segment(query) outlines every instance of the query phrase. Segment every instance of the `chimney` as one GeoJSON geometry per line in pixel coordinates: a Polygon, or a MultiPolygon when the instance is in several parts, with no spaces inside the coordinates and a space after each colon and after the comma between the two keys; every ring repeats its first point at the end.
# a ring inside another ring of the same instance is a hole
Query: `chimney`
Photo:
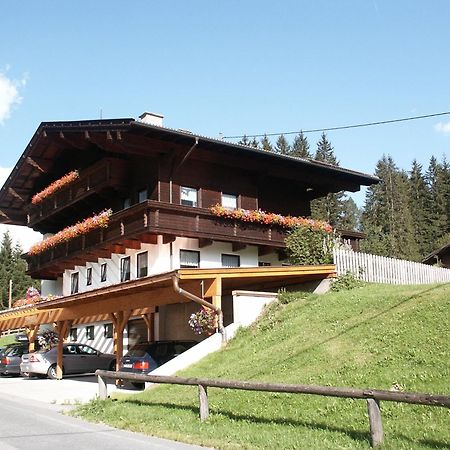
{"type": "Polygon", "coordinates": [[[155,113],[146,111],[142,113],[139,117],[139,118],[143,123],[157,126],[163,126],[163,120],[164,116],[160,114],[155,113]]]}

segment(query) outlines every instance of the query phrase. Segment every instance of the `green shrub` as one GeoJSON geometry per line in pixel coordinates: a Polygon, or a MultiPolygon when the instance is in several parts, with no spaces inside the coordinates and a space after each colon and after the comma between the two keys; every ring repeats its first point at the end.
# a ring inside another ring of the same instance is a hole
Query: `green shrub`
{"type": "Polygon", "coordinates": [[[332,282],[331,286],[331,290],[336,292],[345,290],[349,290],[360,287],[364,286],[365,284],[364,282],[357,278],[355,274],[349,271],[344,274],[339,276],[332,282]]]}
{"type": "Polygon", "coordinates": [[[332,263],[333,260],[332,251],[334,243],[334,235],[323,230],[317,230],[299,226],[293,229],[288,235],[285,240],[288,259],[291,264],[298,265],[311,265],[332,263]]]}

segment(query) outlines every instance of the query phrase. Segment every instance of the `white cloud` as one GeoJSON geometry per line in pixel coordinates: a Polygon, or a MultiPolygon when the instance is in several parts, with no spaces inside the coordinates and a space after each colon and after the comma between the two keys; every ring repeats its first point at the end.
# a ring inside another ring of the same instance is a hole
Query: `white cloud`
{"type": "MultiPolygon", "coordinates": [[[[14,243],[19,243],[24,251],[28,251],[31,246],[42,239],[42,235],[34,231],[30,228],[22,226],[8,225],[0,224],[0,237],[7,231],[9,231],[11,236],[14,243]]],[[[0,167],[0,186],[2,186],[11,172],[12,168],[6,168],[0,167]]]]}
{"type": "MultiPolygon", "coordinates": [[[[3,125],[5,120],[10,117],[11,111],[13,106],[19,104],[22,100],[19,91],[21,87],[25,86],[26,82],[26,75],[20,80],[14,80],[7,77],[4,73],[0,73],[0,124],[3,125]]],[[[8,69],[8,66],[5,68],[8,69]]]]}
{"type": "Polygon", "coordinates": [[[450,134],[450,121],[446,123],[444,123],[440,122],[435,125],[434,128],[436,131],[445,134],[450,134]]]}

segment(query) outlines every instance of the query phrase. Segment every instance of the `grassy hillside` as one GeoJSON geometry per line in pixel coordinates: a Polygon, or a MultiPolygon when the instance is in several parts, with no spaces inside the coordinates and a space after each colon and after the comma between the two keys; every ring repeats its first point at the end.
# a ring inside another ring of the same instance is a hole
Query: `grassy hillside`
{"type": "MultiPolygon", "coordinates": [[[[404,287],[396,286],[370,285],[356,289],[323,295],[287,294],[282,297],[283,303],[272,305],[258,323],[240,333],[224,350],[213,355],[186,371],[182,375],[216,378],[363,387],[426,392],[450,395],[450,284],[444,285],[404,287]]],[[[370,448],[366,402],[361,400],[333,399],[303,395],[267,394],[209,389],[211,417],[204,423],[199,422],[197,393],[194,387],[160,386],[137,395],[104,402],[96,401],[80,409],[80,414],[91,419],[109,423],[114,426],[223,449],[365,449],[370,448]]],[[[385,402],[381,404],[386,443],[384,447],[389,449],[450,448],[450,410],[385,402]]]]}

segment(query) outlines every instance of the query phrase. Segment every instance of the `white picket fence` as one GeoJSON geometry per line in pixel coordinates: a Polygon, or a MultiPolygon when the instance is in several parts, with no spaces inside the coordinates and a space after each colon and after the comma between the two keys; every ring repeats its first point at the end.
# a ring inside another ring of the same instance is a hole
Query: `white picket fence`
{"type": "Polygon", "coordinates": [[[391,258],[344,249],[339,248],[335,248],[333,252],[334,262],[336,266],[337,274],[340,275],[350,272],[364,281],[371,282],[393,284],[425,284],[450,282],[450,269],[436,267],[415,262],[391,258]]]}

